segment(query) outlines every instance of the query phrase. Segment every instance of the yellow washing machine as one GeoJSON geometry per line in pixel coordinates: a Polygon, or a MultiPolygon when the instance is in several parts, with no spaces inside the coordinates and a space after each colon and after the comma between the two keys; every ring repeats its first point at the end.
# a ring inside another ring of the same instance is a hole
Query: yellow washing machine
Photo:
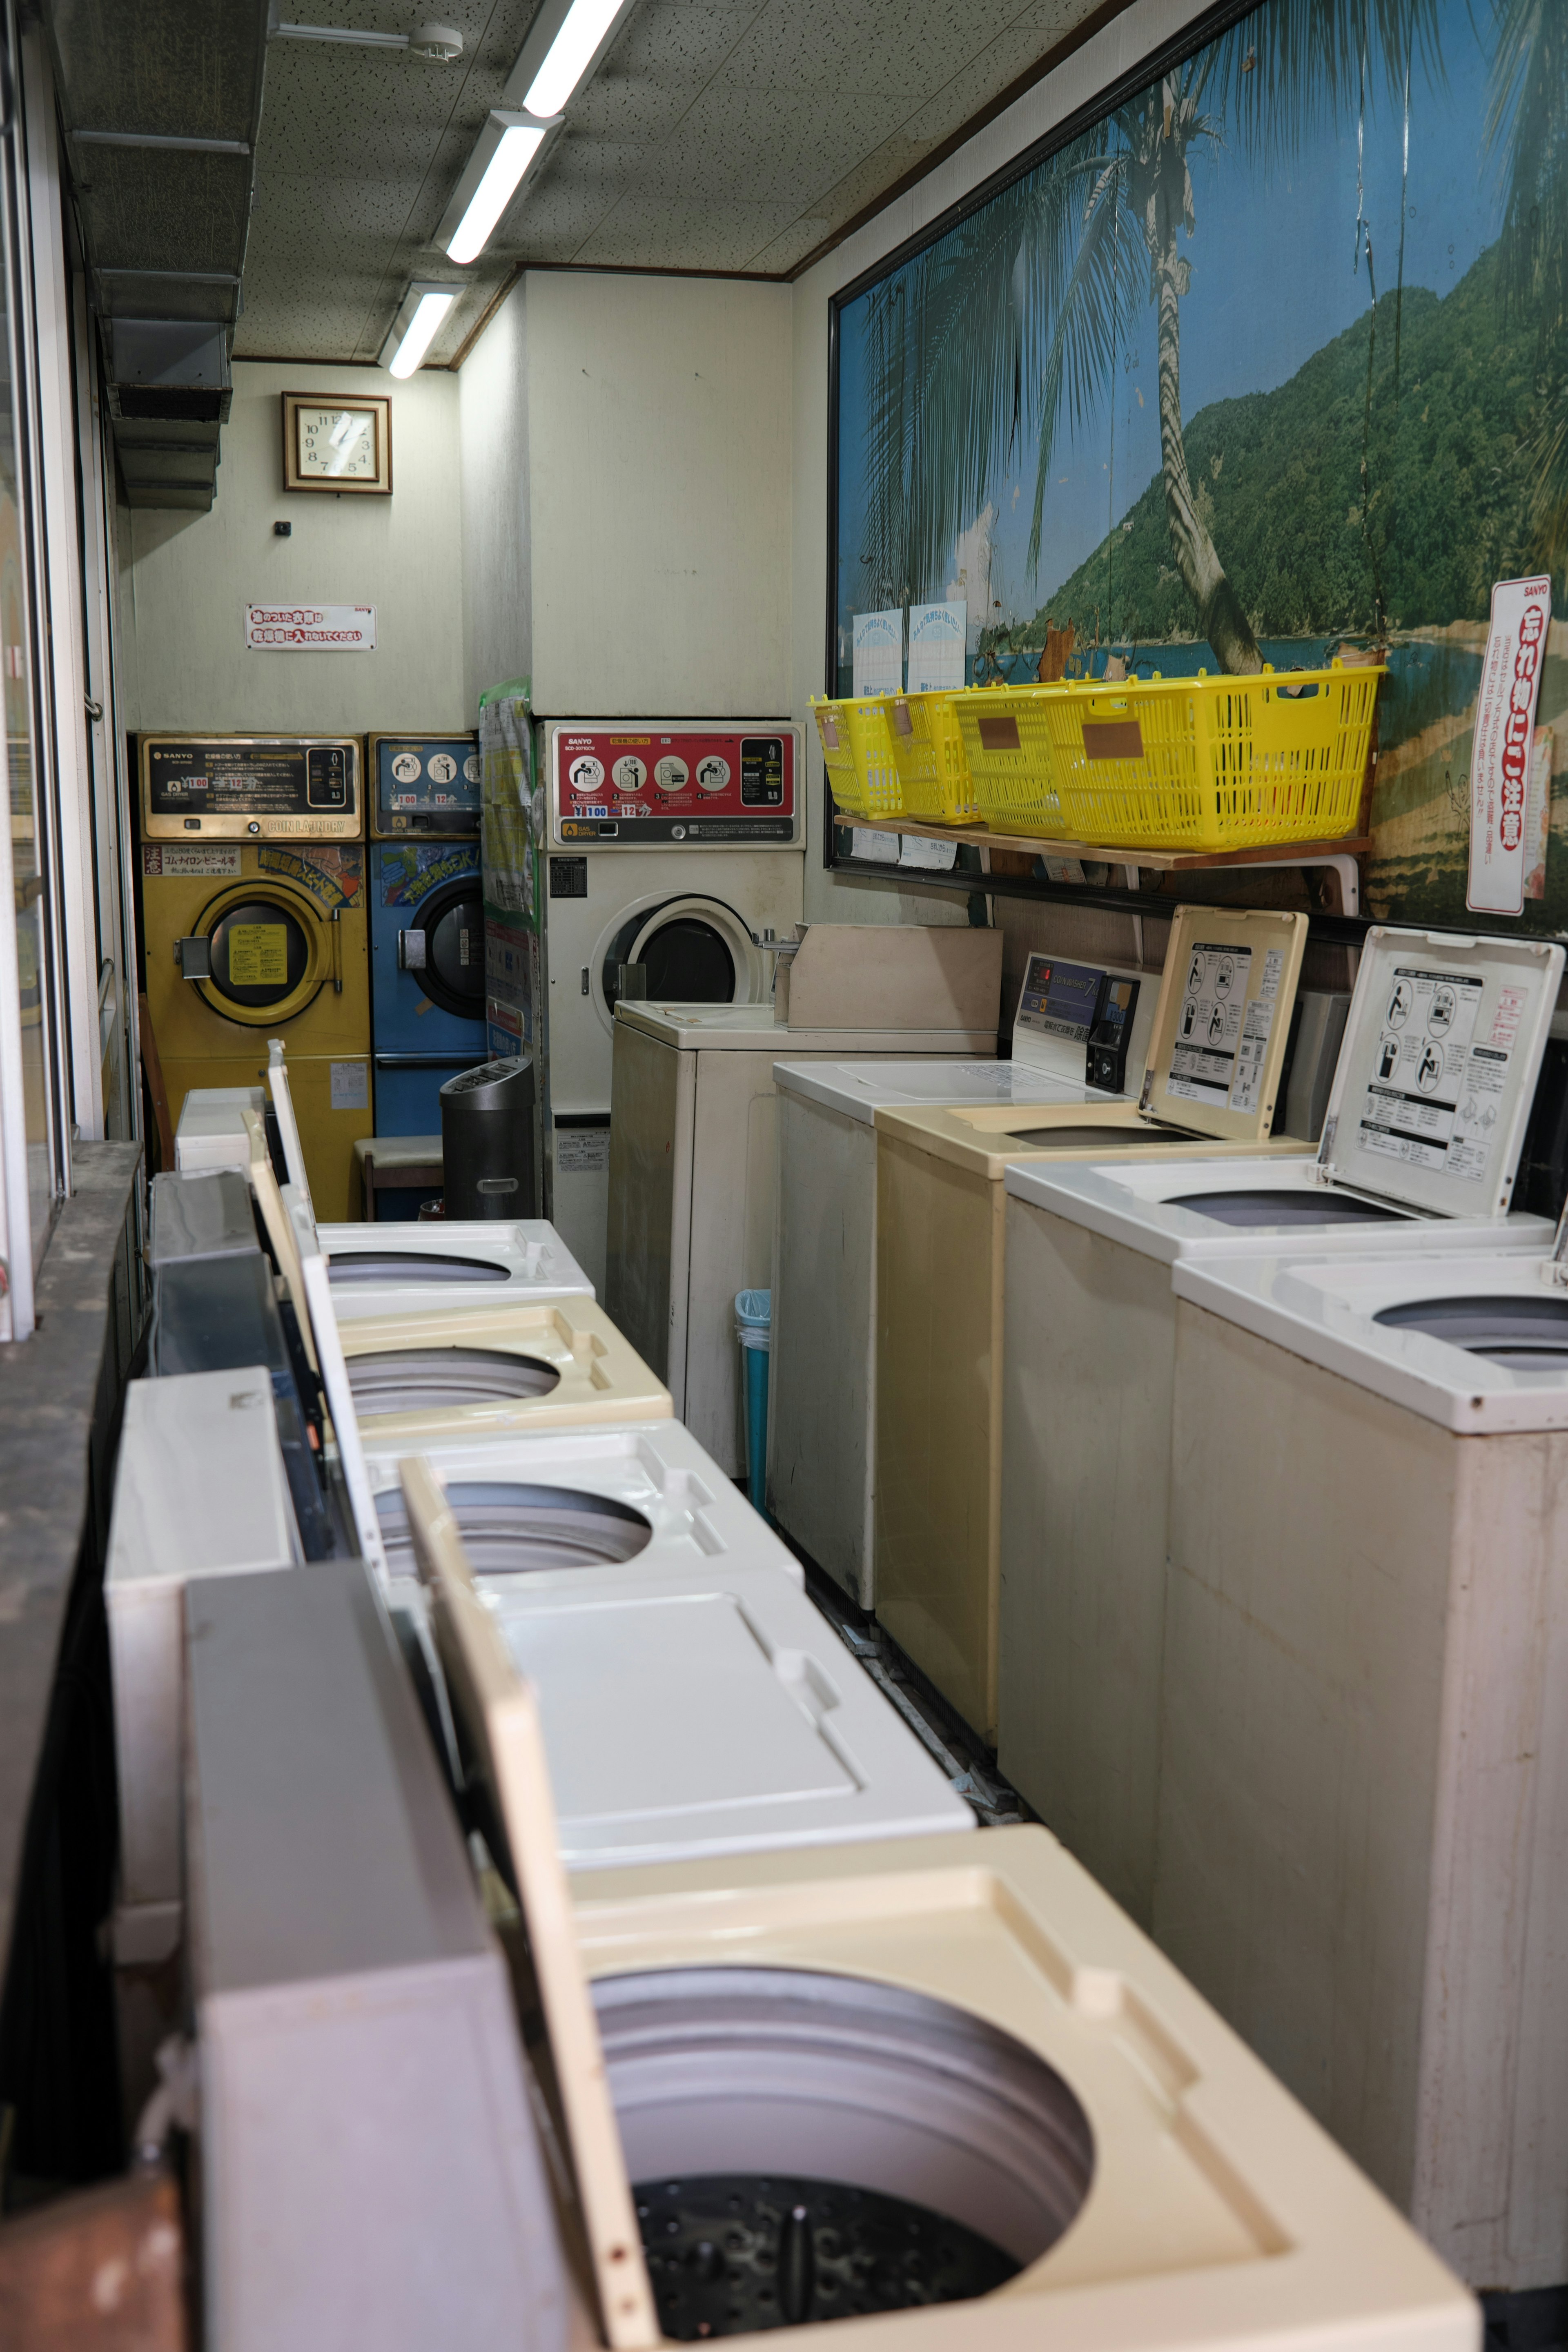
{"type": "Polygon", "coordinates": [[[358,1213],[353,1145],[372,1130],[369,982],[364,873],[362,743],[355,738],[150,735],[140,743],[141,853],[145,989],[173,1121],[190,1088],[260,1084],[270,1034],[287,1040],[295,1106],[314,1197],[321,1216],[342,1221],[358,1213]]]}
{"type": "Polygon", "coordinates": [[[1283,1076],[1309,919],[1303,914],[1182,906],[1175,910],[1142,1085],[1137,1096],[1029,1106],[877,1107],[877,1486],[874,1528],[879,1620],[963,1718],[993,1743],[997,1735],[1005,1211],[1005,1173],[1009,1162],[1105,1160],[1125,1150],[1173,1159],[1268,1153],[1310,1155],[1312,1143],[1270,1131],[1283,1076]]]}

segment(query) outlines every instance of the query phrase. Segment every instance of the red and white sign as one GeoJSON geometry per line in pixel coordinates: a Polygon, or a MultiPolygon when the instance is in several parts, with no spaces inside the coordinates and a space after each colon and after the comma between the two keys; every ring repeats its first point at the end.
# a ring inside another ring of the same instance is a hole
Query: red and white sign
{"type": "Polygon", "coordinates": [[[262,605],[246,606],[245,638],[247,650],[350,652],[375,650],[375,608],[368,606],[262,605]]]}
{"type": "Polygon", "coordinates": [[[1470,778],[1470,840],[1467,908],[1472,911],[1518,916],[1523,909],[1527,853],[1528,814],[1533,768],[1535,715],[1551,623],[1552,586],[1547,577],[1496,583],[1492,591],[1489,635],[1475,720],[1470,778]]]}

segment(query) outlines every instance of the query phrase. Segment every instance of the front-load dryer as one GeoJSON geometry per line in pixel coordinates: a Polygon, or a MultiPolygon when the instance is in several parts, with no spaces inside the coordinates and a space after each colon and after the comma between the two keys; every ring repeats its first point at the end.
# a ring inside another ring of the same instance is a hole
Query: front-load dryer
{"type": "Polygon", "coordinates": [[[1152,1910],[1155,1937],[1464,2276],[1509,2291],[1555,2285],[1568,2276],[1568,2028],[1561,1990],[1568,1783],[1568,1310],[1560,1233],[1552,1254],[1482,1249],[1339,1262],[1288,1256],[1174,1264],[1177,1319],[1160,1790],[1152,1910]]]}
{"type": "Polygon", "coordinates": [[[1297,1247],[1321,1256],[1414,1255],[1549,1245],[1548,1222],[1508,1209],[1563,962],[1563,949],[1544,943],[1373,929],[1366,940],[1318,1156],[1312,1160],[1020,1164],[1006,1172],[998,1762],[1016,1788],[1142,1926],[1152,1918],[1177,1313],[1170,1267],[1297,1247]],[[1435,1088],[1421,1082],[1428,1040],[1440,1041],[1443,1066],[1435,1088]]]}
{"type": "Polygon", "coordinates": [[[376,735],[368,739],[370,959],[375,1083],[375,1133],[379,1136],[436,1136],[442,1129],[438,1090],[447,1077],[487,1057],[485,926],[480,866],[480,761],[475,735],[376,735]]]}
{"type": "Polygon", "coordinates": [[[977,1734],[996,1738],[1006,1166],[1016,1160],[1086,1161],[1120,1154],[1199,1159],[1231,1154],[1310,1156],[1307,1141],[1273,1133],[1308,924],[1305,915],[1182,906],[1174,913],[1144,1068],[1131,1097],[1076,1103],[875,1108],[878,1162],[876,1600],[879,1620],[977,1734]]]}
{"type": "Polygon", "coordinates": [[[1118,1092],[1121,1068],[1144,1066],[1158,976],[1085,965],[1043,952],[1029,955],[1015,1016],[1010,1059],[781,1060],[772,1066],[777,1101],[777,1179],[772,1292],[768,1500],[778,1524],[867,1611],[875,1607],[874,1528],[876,1244],[876,1142],[872,1118],[877,1104],[1025,1103],[1092,1099],[1097,1092],[1118,1092]],[[1089,1087],[1087,1072],[1090,1054],[1106,1086],[1089,1087]]]}
{"type": "Polygon", "coordinates": [[[635,965],[649,999],[744,1006],[771,1003],[773,961],[763,942],[786,938],[802,915],[805,782],[801,730],[783,721],[548,720],[537,725],[535,743],[548,844],[538,901],[544,968],[542,1038],[547,1106],[546,1156],[551,1214],[600,1290],[604,1286],[614,1024],[622,965],[635,965]]]}
{"type": "Polygon", "coordinates": [[[149,1014],[158,1044],[171,1117],[177,1122],[187,1089],[251,1087],[265,1070],[267,1038],[282,1034],[293,1056],[296,1106],[314,1194],[324,1214],[346,1216],[353,1183],[353,1141],[371,1131],[370,1025],[360,740],[355,738],[144,736],[140,744],[142,908],[149,1014]]]}

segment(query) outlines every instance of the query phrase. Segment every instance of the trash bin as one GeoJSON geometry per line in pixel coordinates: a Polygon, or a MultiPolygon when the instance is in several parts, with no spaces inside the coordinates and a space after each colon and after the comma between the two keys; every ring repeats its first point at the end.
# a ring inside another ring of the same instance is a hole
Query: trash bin
{"type": "Polygon", "coordinates": [[[537,1216],[533,1153],[534,1069],[531,1056],[492,1060],[462,1072],[441,1086],[444,1209],[447,1219],[511,1220],[537,1216]]]}
{"type": "Polygon", "coordinates": [[[740,1292],[735,1297],[736,1336],[741,1348],[748,1489],[751,1501],[759,1512],[765,1512],[765,1485],[771,1335],[771,1289],[750,1289],[740,1292]]]}

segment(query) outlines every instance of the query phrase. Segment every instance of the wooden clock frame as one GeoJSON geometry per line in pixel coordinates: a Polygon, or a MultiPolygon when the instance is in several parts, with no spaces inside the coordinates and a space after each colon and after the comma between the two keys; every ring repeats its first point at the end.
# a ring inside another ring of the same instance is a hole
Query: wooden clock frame
{"type": "Polygon", "coordinates": [[[318,391],[281,393],[283,483],[285,490],[344,495],[391,496],[392,489],[391,396],[386,394],[350,394],[318,391]],[[299,459],[299,412],[301,407],[331,407],[373,415],[375,418],[377,478],[371,481],[305,476],[300,472],[299,459]]]}

